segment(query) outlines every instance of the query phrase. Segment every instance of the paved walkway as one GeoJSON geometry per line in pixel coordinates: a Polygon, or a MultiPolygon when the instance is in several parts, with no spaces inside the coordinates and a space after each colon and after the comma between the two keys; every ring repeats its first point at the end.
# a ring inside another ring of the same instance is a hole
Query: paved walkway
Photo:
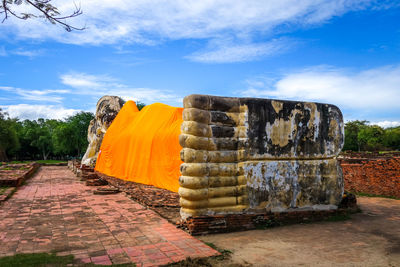
{"type": "Polygon", "coordinates": [[[113,195],[93,195],[95,188],[86,186],[81,182],[65,167],[43,167],[7,201],[0,206],[0,257],[20,253],[32,253],[56,251],[60,255],[73,254],[80,262],[108,265],[134,262],[139,266],[148,266],[165,264],[180,261],[188,257],[206,257],[219,254],[217,252],[168,222],[152,211],[138,204],[121,193],[113,195]]]}

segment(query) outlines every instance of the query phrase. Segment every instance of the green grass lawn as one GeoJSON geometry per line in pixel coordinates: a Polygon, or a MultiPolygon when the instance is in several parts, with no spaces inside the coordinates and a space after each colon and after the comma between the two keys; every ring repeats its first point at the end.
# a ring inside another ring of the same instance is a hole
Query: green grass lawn
{"type": "Polygon", "coordinates": [[[38,160],[35,162],[39,163],[50,164],[63,163],[67,163],[67,161],[57,160],[38,160]]]}
{"type": "Polygon", "coordinates": [[[11,161],[7,163],[12,164],[28,164],[34,162],[40,163],[43,164],[48,164],[63,163],[67,163],[67,161],[59,160],[36,160],[34,161],[11,161]]]}
{"type": "MultiPolygon", "coordinates": [[[[35,253],[31,254],[17,254],[13,256],[9,256],[0,258],[0,266],[3,267],[26,267],[24,266],[31,267],[37,267],[38,266],[43,267],[47,266],[56,267],[77,266],[92,267],[100,267],[106,265],[96,265],[92,263],[86,264],[76,264],[75,260],[73,255],[62,256],[58,256],[54,253],[48,254],[50,253],[35,253]]],[[[120,267],[134,267],[137,265],[133,264],[114,264],[111,266],[120,267]]]]}
{"type": "Polygon", "coordinates": [[[4,267],[25,266],[66,266],[74,263],[74,258],[72,255],[64,256],[56,256],[55,254],[41,253],[35,254],[17,254],[13,256],[9,256],[0,258],[0,266],[4,267]]]}
{"type": "Polygon", "coordinates": [[[6,162],[7,165],[7,163],[10,164],[27,164],[32,162],[34,161],[9,161],[11,162],[6,162]]]}
{"type": "Polygon", "coordinates": [[[379,151],[379,154],[394,153],[398,153],[400,151],[379,151]]]}

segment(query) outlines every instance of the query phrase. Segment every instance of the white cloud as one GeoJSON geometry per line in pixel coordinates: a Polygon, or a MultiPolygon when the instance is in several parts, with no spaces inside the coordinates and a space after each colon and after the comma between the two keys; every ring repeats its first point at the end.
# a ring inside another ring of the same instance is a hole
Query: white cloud
{"type": "Polygon", "coordinates": [[[379,122],[372,122],[369,124],[373,125],[377,125],[383,128],[395,127],[400,126],[400,121],[381,121],[379,122]]]}
{"type": "Polygon", "coordinates": [[[7,91],[13,91],[14,89],[14,87],[6,86],[0,86],[0,90],[7,91]]]}
{"type": "Polygon", "coordinates": [[[0,86],[0,90],[5,91],[7,91],[15,94],[20,98],[24,100],[39,101],[60,103],[63,99],[63,97],[58,95],[60,94],[64,94],[70,92],[67,90],[28,90],[19,88],[4,86],[0,86]]]}
{"type": "Polygon", "coordinates": [[[181,105],[182,101],[182,97],[169,90],[146,88],[137,88],[121,83],[116,79],[107,75],[94,75],[83,73],[69,73],[60,76],[61,82],[66,85],[70,86],[76,90],[71,90],[71,93],[82,95],[91,95],[99,98],[104,95],[113,95],[118,96],[126,100],[140,101],[148,104],[156,102],[165,102],[174,105],[178,104],[181,105]]]}
{"type": "MultiPolygon", "coordinates": [[[[0,29],[0,35],[7,36],[12,35],[18,38],[47,39],[54,39],[60,42],[78,44],[110,44],[139,43],[152,45],[164,40],[193,39],[200,39],[213,40],[227,37],[240,40],[241,45],[229,48],[234,58],[230,61],[246,60],[270,53],[271,48],[268,40],[266,44],[252,43],[253,36],[261,34],[266,39],[271,38],[275,32],[284,28],[288,30],[292,27],[306,27],[327,22],[333,17],[342,15],[346,12],[369,8],[388,8],[392,5],[386,1],[368,0],[343,0],[339,1],[319,0],[271,0],[267,1],[259,0],[204,0],[173,1],[157,0],[152,1],[142,0],[131,1],[127,0],[87,0],[79,2],[83,11],[82,15],[67,21],[77,27],[86,26],[86,30],[67,33],[60,27],[52,26],[42,20],[33,19],[28,22],[12,18],[8,19],[0,29]]],[[[216,47],[216,51],[204,51],[190,56],[200,61],[211,62],[231,62],[226,60],[227,53],[220,48],[216,47]]],[[[70,14],[74,8],[74,1],[56,0],[51,2],[58,7],[62,14],[70,14]]],[[[19,5],[18,10],[26,12],[26,5],[19,5]]]]}
{"type": "Polygon", "coordinates": [[[359,114],[363,113],[373,115],[381,115],[385,112],[400,112],[400,107],[399,103],[400,95],[400,65],[395,65],[365,70],[356,72],[349,70],[325,66],[319,66],[288,73],[279,78],[260,77],[247,81],[247,89],[239,93],[243,96],[264,97],[286,99],[313,101],[331,103],[348,110],[355,110],[359,114]]]}
{"type": "Polygon", "coordinates": [[[25,119],[35,120],[39,118],[50,119],[63,119],[69,116],[71,116],[80,111],[75,109],[67,109],[62,106],[48,105],[35,105],[23,104],[14,105],[2,106],[0,107],[6,112],[8,112],[9,116],[13,118],[17,117],[22,120],[25,119]]]}
{"type": "Polygon", "coordinates": [[[9,52],[12,54],[20,56],[24,56],[29,58],[31,59],[38,56],[42,55],[44,52],[45,51],[41,49],[37,50],[28,50],[20,48],[9,52]]]}
{"type": "Polygon", "coordinates": [[[269,56],[279,54],[285,51],[292,46],[294,42],[290,42],[286,39],[277,39],[264,43],[254,43],[236,44],[231,41],[215,41],[211,42],[208,48],[204,51],[199,51],[186,57],[190,60],[205,63],[224,63],[241,62],[250,61],[259,58],[263,56],[269,56]]]}
{"type": "Polygon", "coordinates": [[[96,88],[104,86],[112,80],[105,76],[100,76],[90,75],[83,73],[69,73],[71,74],[67,74],[61,75],[61,82],[66,85],[77,88],[85,87],[86,88],[96,88]]]}
{"type": "Polygon", "coordinates": [[[143,102],[149,104],[157,102],[168,103],[174,106],[178,105],[182,105],[183,97],[175,94],[171,91],[167,90],[154,89],[148,88],[132,88],[130,89],[119,90],[111,91],[113,95],[117,95],[124,99],[125,101],[130,100],[143,102]]]}
{"type": "Polygon", "coordinates": [[[260,76],[246,81],[246,89],[235,93],[247,97],[262,97],[269,98],[320,102],[333,104],[338,106],[343,112],[346,120],[366,119],[372,121],[377,121],[380,126],[390,125],[391,121],[395,121],[393,125],[400,119],[400,107],[399,103],[400,95],[400,65],[387,66],[360,71],[354,71],[347,69],[342,69],[326,66],[318,66],[286,73],[279,77],[273,74],[260,76]]]}
{"type": "Polygon", "coordinates": [[[33,59],[33,58],[44,54],[45,50],[41,49],[37,50],[28,50],[23,48],[19,48],[12,50],[8,50],[8,52],[4,46],[2,47],[0,47],[0,57],[5,57],[10,55],[14,55],[27,57],[31,59],[33,59]]]}

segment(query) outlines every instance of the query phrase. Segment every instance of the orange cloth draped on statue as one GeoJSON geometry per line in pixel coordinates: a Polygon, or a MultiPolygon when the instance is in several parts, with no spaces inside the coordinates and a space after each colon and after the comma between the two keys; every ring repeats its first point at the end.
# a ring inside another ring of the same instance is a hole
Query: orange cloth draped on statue
{"type": "Polygon", "coordinates": [[[182,149],[179,143],[180,128],[182,123],[182,116],[183,108],[178,108],[159,103],[157,103],[145,106],[140,112],[133,101],[128,101],[122,108],[108,129],[103,139],[97,160],[95,170],[109,176],[115,177],[121,179],[154,186],[172,191],[177,193],[179,187],[180,165],[182,162],[180,159],[180,150],[182,149]]]}

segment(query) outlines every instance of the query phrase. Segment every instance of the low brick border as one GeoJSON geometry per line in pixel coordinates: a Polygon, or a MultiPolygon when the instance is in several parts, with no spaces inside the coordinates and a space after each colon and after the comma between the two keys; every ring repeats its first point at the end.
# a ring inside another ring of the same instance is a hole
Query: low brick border
{"type": "Polygon", "coordinates": [[[30,164],[30,168],[24,173],[22,175],[15,179],[9,180],[1,180],[0,178],[0,185],[2,186],[17,187],[21,185],[22,185],[22,183],[33,175],[41,165],[40,164],[35,162],[35,163],[30,164]]]}
{"type": "Polygon", "coordinates": [[[32,164],[32,168],[29,169],[27,173],[26,172],[22,180],[18,186],[22,185],[23,182],[32,177],[35,172],[40,168],[41,164],[35,162],[35,163],[32,164]]]}
{"type": "Polygon", "coordinates": [[[336,216],[347,216],[358,211],[357,206],[345,209],[319,211],[315,210],[305,211],[297,211],[278,213],[252,214],[233,214],[223,215],[205,216],[189,217],[182,224],[184,228],[186,228],[191,235],[202,235],[240,231],[261,228],[266,228],[276,226],[303,223],[307,223],[327,220],[336,216]]]}
{"type": "Polygon", "coordinates": [[[23,184],[23,182],[32,177],[39,168],[41,165],[38,163],[33,163],[29,169],[22,175],[15,180],[10,181],[10,184],[1,183],[3,184],[1,185],[11,186],[1,195],[0,196],[0,204],[10,198],[12,195],[17,189],[17,188],[23,184]]]}
{"type": "Polygon", "coordinates": [[[16,191],[16,187],[11,187],[7,189],[4,193],[0,195],[0,204],[5,201],[10,197],[11,197],[14,192],[16,191]]]}
{"type": "Polygon", "coordinates": [[[345,192],[338,209],[332,210],[301,210],[285,212],[272,212],[264,213],[242,214],[237,214],[215,215],[190,217],[181,223],[182,228],[184,228],[192,235],[203,235],[238,231],[249,230],[260,228],[262,229],[275,226],[315,222],[338,218],[336,219],[342,219],[349,215],[360,211],[357,204],[357,200],[355,195],[347,192],[345,192]]]}

